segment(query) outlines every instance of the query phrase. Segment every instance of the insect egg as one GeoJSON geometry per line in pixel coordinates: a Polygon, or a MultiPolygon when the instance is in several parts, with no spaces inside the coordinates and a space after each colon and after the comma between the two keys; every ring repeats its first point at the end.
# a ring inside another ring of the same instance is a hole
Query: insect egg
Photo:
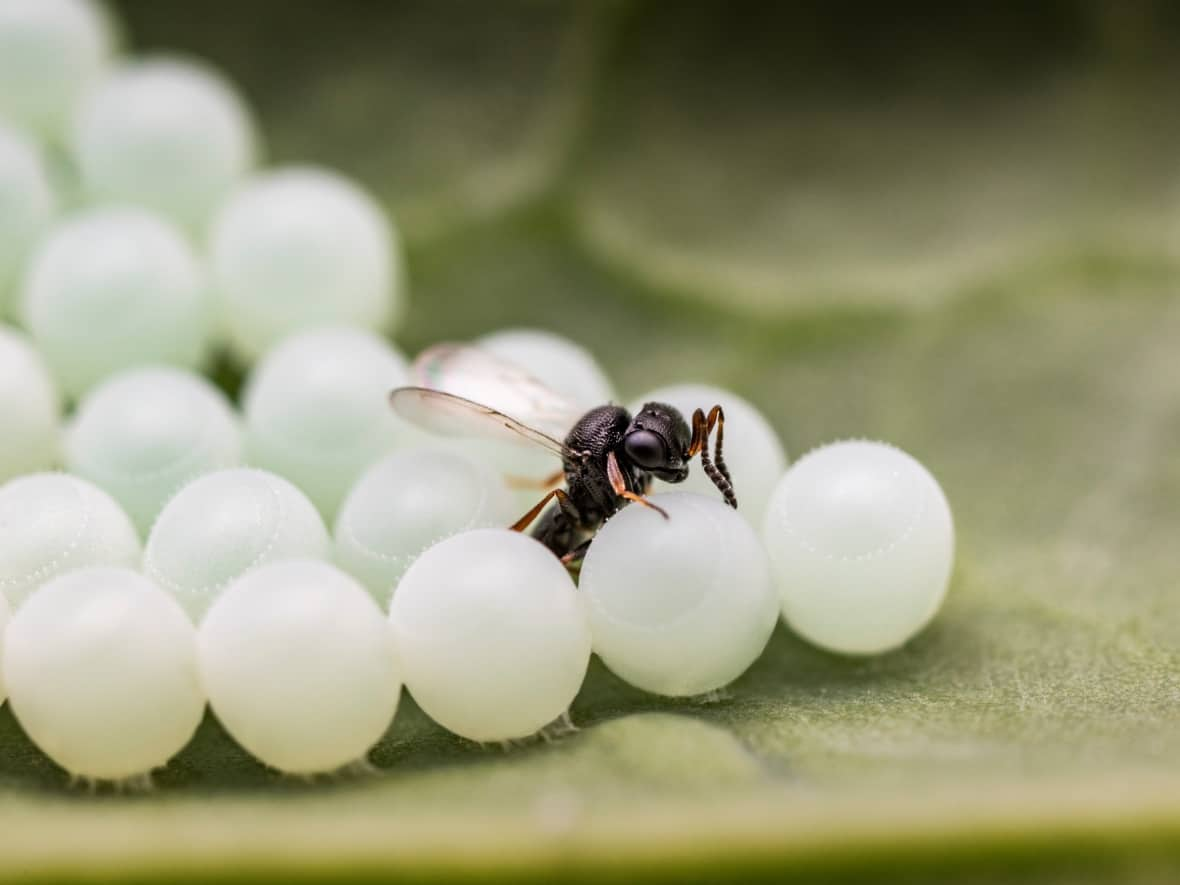
{"type": "Polygon", "coordinates": [[[233,468],[209,473],[191,482],[165,505],[150,532],[144,554],[145,573],[174,596],[194,620],[199,620],[216,597],[232,581],[250,569],[271,562],[291,558],[328,559],[331,554],[331,541],[321,518],[307,497],[287,480],[259,469],[233,468]]]}
{"type": "Polygon", "coordinates": [[[749,523],[716,497],[679,492],[654,495],[650,500],[668,512],[668,520],[649,508],[631,504],[612,517],[597,534],[585,558],[578,586],[586,599],[596,652],[616,675],[646,691],[669,696],[694,696],[722,688],[740,676],[763,651],[776,624],[779,610],[764,550],[749,523]]]}
{"type": "Polygon", "coordinates": [[[79,99],[100,77],[109,63],[114,43],[111,24],[102,6],[90,0],[5,0],[0,5],[0,116],[10,120],[43,138],[56,139],[64,135],[79,99]]]}
{"type": "Polygon", "coordinates": [[[253,124],[242,100],[224,78],[203,63],[166,57],[134,61],[117,68],[83,102],[75,129],[73,147],[84,190],[92,202],[127,203],[149,207],[188,229],[200,229],[212,211],[254,163],[256,150],[253,124]]]}
{"type": "Polygon", "coordinates": [[[459,454],[444,451],[410,450],[395,452],[373,465],[356,483],[341,508],[335,524],[336,562],[363,583],[382,606],[386,606],[403,572],[422,551],[446,537],[472,528],[508,525],[519,514],[515,513],[507,487],[491,469],[459,454]]]}
{"type": "Polygon", "coordinates": [[[476,342],[478,346],[517,364],[585,410],[614,401],[615,397],[612,386],[604,371],[590,352],[575,342],[554,333],[537,329],[520,328],[503,330],[484,336],[476,342]]]}
{"type": "Polygon", "coordinates": [[[390,618],[407,688],[419,706],[442,726],[473,741],[492,741],[528,737],[564,714],[580,687],[588,665],[591,642],[582,602],[567,571],[542,544],[517,532],[489,528],[466,532],[444,540],[422,554],[404,574],[391,603],[390,618]]]}
{"type": "Polygon", "coordinates": [[[55,385],[42,359],[24,335],[9,327],[0,325],[0,413],[3,417],[3,431],[0,435],[0,483],[17,475],[46,469],[54,465],[58,452],[60,399],[55,385]]]}
{"type": "Polygon", "coordinates": [[[397,709],[400,688],[391,633],[382,612],[360,584],[324,561],[290,560],[257,568],[233,582],[212,606],[200,627],[198,640],[200,667],[214,713],[232,736],[263,763],[290,773],[309,774],[331,771],[362,758],[387,730],[397,709]]]}
{"type": "Polygon", "coordinates": [[[47,167],[41,154],[33,143],[16,130],[0,123],[0,320],[14,313],[17,283],[26,260],[35,243],[48,227],[56,202],[47,167]]]}
{"type": "Polygon", "coordinates": [[[400,248],[396,231],[378,204],[355,184],[332,171],[307,167],[268,172],[243,186],[219,212],[212,230],[211,255],[215,291],[232,346],[244,359],[254,359],[287,335],[312,326],[347,324],[387,332],[401,310],[400,248]]]}
{"type": "MultiPolygon", "coordinates": [[[[7,627],[11,616],[11,607],[6,597],[0,594],[0,662],[2,662],[7,627]]],[[[7,688],[0,673],[0,703],[2,703],[7,696],[7,688]]]]}
{"type": "Polygon", "coordinates": [[[42,473],[17,477],[0,487],[0,588],[15,610],[40,584],[76,568],[99,565],[139,567],[141,558],[140,543],[132,523],[114,500],[103,490],[81,478],[59,473],[42,473]]]}
{"type": "Polygon", "coordinates": [[[59,577],[40,587],[12,617],[4,639],[3,670],[13,712],[27,734],[52,759],[72,774],[99,779],[129,779],[164,764],[189,741],[202,717],[205,701],[197,671],[194,628],[174,600],[144,577],[126,568],[85,568],[59,577]]]}
{"type": "Polygon", "coordinates": [[[240,456],[240,433],[231,405],[222,393],[198,375],[171,368],[151,368],[125,371],[105,381],[84,399],[74,419],[65,445],[68,469],[102,486],[122,504],[142,535],[146,535],[164,503],[188,481],[204,473],[238,464],[240,456]]]}
{"type": "Polygon", "coordinates": [[[388,403],[388,391],[405,382],[405,360],[385,340],[366,330],[341,327],[311,330],[293,335],[273,350],[255,367],[243,396],[246,461],[279,474],[297,484],[320,509],[326,519],[332,520],[350,487],[367,467],[395,447],[405,430],[388,403]]]}
{"type": "Polygon", "coordinates": [[[933,619],[946,593],[953,559],[954,533],[950,509],[938,482],[918,461],[896,448],[878,442],[850,441],[831,444],[812,451],[789,469],[774,489],[762,532],[781,597],[784,618],[804,639],[829,650],[852,654],[873,654],[899,647],[933,619]]]}
{"type": "MultiPolygon", "coordinates": [[[[772,486],[781,475],[787,463],[783,446],[770,422],[749,402],[732,391],[702,384],[683,384],[655,389],[633,403],[633,411],[648,401],[664,402],[677,408],[689,422],[694,410],[701,407],[707,414],[714,404],[722,405],[725,417],[723,455],[731,473],[741,513],[755,526],[761,525],[772,486]]],[[[687,480],[674,486],[657,481],[657,489],[668,491],[673,489],[717,496],[717,490],[697,462],[692,466],[687,480]]]]}
{"type": "Polygon", "coordinates": [[[21,312],[24,323],[67,395],[78,397],[100,380],[120,370],[153,363],[195,368],[204,360],[209,329],[207,305],[200,268],[191,248],[175,228],[141,209],[110,208],[92,210],[72,217],[52,230],[33,256],[23,286],[21,312]]]}

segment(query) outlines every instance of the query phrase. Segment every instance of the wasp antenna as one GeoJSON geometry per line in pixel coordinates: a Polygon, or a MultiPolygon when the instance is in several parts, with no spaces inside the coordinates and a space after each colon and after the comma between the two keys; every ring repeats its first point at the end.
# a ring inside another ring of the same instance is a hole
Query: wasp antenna
{"type": "Polygon", "coordinates": [[[708,424],[711,431],[715,424],[717,432],[713,459],[717,468],[725,479],[732,485],[732,479],[728,468],[724,460],[723,455],[724,424],[725,422],[723,408],[716,404],[710,412],[708,424]]]}
{"type": "Polygon", "coordinates": [[[722,494],[727,504],[736,509],[738,505],[733,486],[729,478],[713,463],[706,444],[700,451],[702,466],[709,478],[722,494]]]}

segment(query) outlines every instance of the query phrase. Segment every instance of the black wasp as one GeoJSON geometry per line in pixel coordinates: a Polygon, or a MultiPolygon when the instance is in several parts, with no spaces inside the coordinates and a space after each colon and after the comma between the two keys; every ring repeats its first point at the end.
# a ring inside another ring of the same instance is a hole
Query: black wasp
{"type": "Polygon", "coordinates": [[[564,478],[565,488],[553,488],[511,528],[523,532],[540,517],[531,534],[567,563],[580,559],[601,523],[631,501],[650,508],[667,517],[667,513],[646,498],[654,477],[674,484],[688,478],[688,462],[699,453],[703,469],[731,507],[737,506],[731,478],[722,456],[724,416],[720,405],[694,411],[690,425],[678,410],[664,403],[646,403],[635,416],[617,405],[604,405],[583,412],[532,375],[512,363],[470,345],[441,344],[424,351],[411,366],[411,386],[396,388],[389,397],[396,412],[423,428],[436,433],[531,442],[562,458],[562,470],[536,486],[548,489],[564,478]],[[707,443],[716,429],[715,451],[711,458],[707,443]],[[544,510],[556,498],[557,506],[544,510]]]}

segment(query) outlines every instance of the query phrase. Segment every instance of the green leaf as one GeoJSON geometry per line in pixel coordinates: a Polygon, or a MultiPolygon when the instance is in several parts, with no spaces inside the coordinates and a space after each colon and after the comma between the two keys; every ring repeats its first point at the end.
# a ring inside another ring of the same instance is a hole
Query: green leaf
{"type": "Polygon", "coordinates": [[[531,4],[411,7],[390,15],[370,4],[265,4],[258,15],[129,2],[131,36],[139,45],[182,42],[221,61],[258,101],[276,159],[323,159],[358,175],[397,208],[410,236],[414,301],[402,342],[410,348],[520,323],[551,327],[591,346],[627,394],[667,382],[701,380],[735,387],[768,413],[793,454],[847,435],[888,439],[915,454],[941,479],[955,513],[959,548],[949,601],[932,626],[899,652],[860,661],[818,652],[780,628],[762,659],[716,704],[658,699],[624,685],[596,662],[572,712],[581,732],[553,743],[483,748],[445,733],[407,700],[367,772],[304,784],[267,771],[234,745],[211,718],[147,796],[86,795],[27,742],[6,708],[0,710],[1,876],[16,879],[265,878],[560,880],[810,880],[1167,882],[1180,872],[1180,543],[1180,458],[1180,304],[1171,249],[1180,157],[1167,55],[1147,38],[1168,23],[1162,6],[1102,18],[1095,7],[956,14],[917,3],[870,14],[852,30],[818,9],[531,4]],[[918,10],[930,33],[910,33],[918,10]]]}
{"type": "Polygon", "coordinates": [[[600,91],[612,97],[583,153],[583,175],[571,185],[575,237],[593,254],[642,283],[765,317],[812,306],[927,307],[982,281],[1010,281],[1014,272],[1057,264],[1096,251],[1103,256],[1157,258],[1168,249],[1180,171],[1180,127],[1170,111],[1178,94],[1172,69],[1129,70],[1101,52],[1102,31],[1079,36],[1099,44],[1094,64],[1060,64],[1062,34],[1097,26],[1083,21],[1037,22],[1028,10],[979,12],[984,21],[940,22],[979,30],[950,36],[977,40],[931,60],[929,47],[906,46],[906,5],[868,12],[860,30],[895,48],[887,58],[873,58],[852,34],[833,39],[853,44],[809,67],[799,60],[826,50],[814,44],[827,38],[814,10],[785,6],[739,16],[717,5],[686,12],[675,7],[650,7],[634,21],[623,52],[600,91]],[[998,52],[987,38],[1020,30],[1045,41],[1023,57],[998,52]]]}

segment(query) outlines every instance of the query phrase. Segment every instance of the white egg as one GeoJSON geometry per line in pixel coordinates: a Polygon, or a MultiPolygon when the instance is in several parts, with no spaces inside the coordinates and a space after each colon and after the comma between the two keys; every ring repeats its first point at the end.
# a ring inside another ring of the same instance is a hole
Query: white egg
{"type": "Polygon", "coordinates": [[[117,780],[143,775],[164,764],[190,740],[202,718],[206,698],[198,677],[194,628],[173,599],[141,575],[128,569],[99,567],[77,570],[41,586],[11,618],[4,641],[3,669],[13,711],[25,732],[49,757],[72,774],[88,778],[117,780]]]}
{"type": "Polygon", "coordinates": [[[824,648],[848,654],[873,654],[897,648],[920,631],[935,615],[945,596],[953,563],[954,531],[950,509],[938,482],[916,459],[892,446],[877,442],[849,441],[819,447],[794,464],[775,487],[762,531],[781,597],[783,615],[790,626],[805,639],[824,648]]]}
{"type": "Polygon", "coordinates": [[[387,606],[397,584],[410,564],[426,549],[445,538],[469,529],[508,525],[518,516],[506,486],[492,470],[457,453],[418,449],[395,452],[370,467],[355,484],[341,508],[335,524],[336,563],[363,583],[382,606],[387,606]]]}
{"type": "Polygon", "coordinates": [[[504,359],[514,362],[586,411],[616,400],[614,390],[602,367],[588,350],[575,342],[555,333],[539,329],[518,328],[503,330],[480,338],[476,343],[481,347],[504,359]]]}
{"type": "Polygon", "coordinates": [[[68,396],[78,397],[99,381],[122,369],[157,363],[196,369],[204,360],[209,330],[208,305],[201,270],[191,248],[173,227],[143,210],[114,208],[90,211],[67,220],[53,230],[32,257],[22,294],[22,320],[68,396]]]}
{"type": "Polygon", "coordinates": [[[194,620],[199,620],[223,589],[247,571],[271,562],[293,558],[328,559],[331,555],[331,540],[318,512],[302,492],[283,478],[259,469],[235,468],[209,473],[191,482],[165,505],[150,532],[144,554],[145,573],[174,596],[194,620]]]}
{"type": "Polygon", "coordinates": [[[578,587],[585,596],[597,654],[614,674],[645,691],[671,696],[693,696],[720,689],[739,677],[762,653],[778,619],[778,605],[766,557],[754,529],[730,507],[714,498],[686,492],[654,495],[651,500],[667,512],[668,518],[640,505],[629,505],[609,520],[597,534],[585,557],[578,587]]]}
{"type": "Polygon", "coordinates": [[[18,475],[48,469],[55,464],[59,455],[59,432],[61,412],[60,396],[45,364],[40,355],[24,335],[9,327],[0,325],[0,414],[3,418],[3,430],[0,434],[0,483],[18,475]]]}
{"type": "Polygon", "coordinates": [[[18,477],[0,487],[0,588],[15,610],[41,584],[74,569],[102,565],[138,568],[141,558],[140,543],[132,523],[114,500],[104,491],[86,480],[60,473],[42,473],[18,477]]]}
{"type": "Polygon", "coordinates": [[[201,625],[198,640],[200,668],[213,710],[230,735],[263,763],[291,774],[326,773],[363,758],[388,729],[397,708],[401,688],[391,633],[381,610],[359,583],[328,563],[293,559],[261,567],[234,581],[211,607],[201,625]]]}
{"type": "Polygon", "coordinates": [[[113,29],[103,7],[88,0],[3,0],[0,4],[0,116],[28,129],[43,138],[58,139],[64,135],[78,102],[96,83],[108,66],[114,47],[113,29]]]}
{"type": "MultiPolygon", "coordinates": [[[[781,475],[787,464],[784,448],[773,427],[757,408],[737,394],[722,388],[699,384],[685,384],[658,388],[633,401],[630,409],[635,413],[644,403],[653,401],[666,403],[678,409],[690,425],[694,410],[700,407],[707,415],[714,405],[721,405],[725,416],[723,450],[724,458],[730,470],[741,513],[755,526],[761,526],[772,487],[781,475]]],[[[720,494],[701,467],[699,457],[692,462],[688,480],[675,486],[657,481],[655,485],[657,491],[676,490],[694,492],[719,498],[720,494]]],[[[716,435],[715,431],[709,442],[711,456],[716,435]]]]}
{"type": "MultiPolygon", "coordinates": [[[[11,615],[11,607],[6,597],[0,594],[0,662],[2,662],[7,628],[11,615]]],[[[7,687],[3,680],[2,667],[0,665],[0,704],[7,696],[7,687]]]]}
{"type": "Polygon", "coordinates": [[[423,710],[445,728],[476,741],[507,740],[531,735],[565,713],[583,682],[591,649],[590,633],[581,599],[567,571],[553,554],[534,539],[505,529],[480,529],[453,536],[424,552],[405,573],[392,600],[390,615],[405,684],[423,710]]]}
{"type": "Polygon", "coordinates": [[[222,320],[232,347],[246,360],[254,359],[291,333],[315,326],[346,324],[387,332],[401,312],[403,298],[400,247],[396,229],[378,204],[354,183],[331,171],[309,167],[283,169],[262,174],[241,188],[218,214],[212,232],[211,249],[214,284],[222,320]]]}
{"type": "Polygon", "coordinates": [[[73,147],[84,193],[92,202],[129,203],[149,207],[188,229],[200,229],[222,201],[255,164],[257,151],[255,128],[248,109],[230,82],[209,66],[196,60],[162,57],[127,62],[111,73],[81,105],[75,126],[73,147]]]}
{"type": "Polygon", "coordinates": [[[385,340],[363,329],[329,328],[306,331],[292,336],[268,353],[251,374],[242,398],[245,420],[245,449],[247,462],[283,475],[301,488],[331,521],[346,494],[365,469],[394,448],[405,429],[387,402],[390,390],[406,382],[406,360],[385,340]]]}
{"type": "Polygon", "coordinates": [[[27,259],[39,237],[46,231],[55,210],[56,202],[48,166],[36,146],[19,131],[0,122],[0,319],[14,315],[17,284],[27,259]]]}
{"type": "Polygon", "coordinates": [[[142,535],[146,535],[165,503],[185,484],[200,475],[240,464],[240,430],[231,405],[226,396],[200,376],[174,368],[146,368],[125,371],[109,378],[84,398],[74,418],[65,444],[67,469],[92,481],[110,493],[122,505],[142,535]]]}

